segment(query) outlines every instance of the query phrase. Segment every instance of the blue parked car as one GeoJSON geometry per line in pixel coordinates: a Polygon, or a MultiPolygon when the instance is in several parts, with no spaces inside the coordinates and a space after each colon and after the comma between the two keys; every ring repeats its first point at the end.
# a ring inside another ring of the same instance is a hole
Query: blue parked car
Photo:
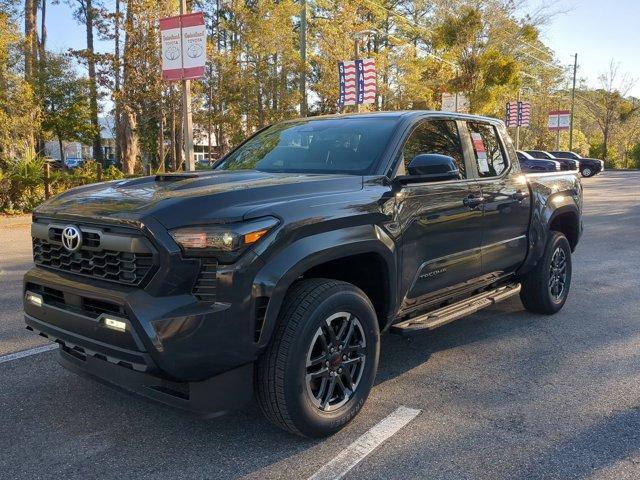
{"type": "Polygon", "coordinates": [[[561,165],[558,161],[552,160],[537,159],[523,151],[517,151],[517,155],[521,168],[525,173],[546,172],[555,172],[561,170],[561,165]]]}

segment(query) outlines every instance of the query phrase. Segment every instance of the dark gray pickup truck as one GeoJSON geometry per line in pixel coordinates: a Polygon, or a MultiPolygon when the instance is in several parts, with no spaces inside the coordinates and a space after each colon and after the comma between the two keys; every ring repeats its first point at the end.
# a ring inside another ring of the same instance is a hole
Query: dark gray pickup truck
{"type": "Polygon", "coordinates": [[[24,278],[24,305],[27,328],[60,344],[60,362],[70,370],[204,416],[219,415],[254,398],[266,416],[277,425],[304,436],[323,436],[337,431],[358,413],[372,388],[378,365],[381,332],[390,331],[406,335],[432,329],[518,294],[527,310],[549,315],[559,311],[566,301],[571,281],[571,256],[581,236],[582,187],[575,172],[523,175],[503,123],[494,119],[437,112],[410,111],[311,118],[283,122],[260,131],[220,160],[211,171],[162,175],[90,185],[71,190],[44,203],[34,212],[32,230],[35,267],[24,278]]]}

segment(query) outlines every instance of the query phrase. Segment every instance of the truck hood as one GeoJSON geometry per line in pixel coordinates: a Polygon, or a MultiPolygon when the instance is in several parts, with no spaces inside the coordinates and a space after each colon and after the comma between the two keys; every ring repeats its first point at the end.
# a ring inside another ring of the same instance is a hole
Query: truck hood
{"type": "Polygon", "coordinates": [[[153,216],[168,228],[197,222],[238,221],[249,211],[259,206],[272,205],[297,199],[331,195],[362,189],[362,177],[351,175],[335,175],[288,173],[269,173],[250,170],[237,171],[213,171],[160,175],[88,185],[72,189],[49,200],[36,209],[35,216],[51,216],[70,219],[92,219],[122,223],[141,223],[148,216],[153,216]]]}

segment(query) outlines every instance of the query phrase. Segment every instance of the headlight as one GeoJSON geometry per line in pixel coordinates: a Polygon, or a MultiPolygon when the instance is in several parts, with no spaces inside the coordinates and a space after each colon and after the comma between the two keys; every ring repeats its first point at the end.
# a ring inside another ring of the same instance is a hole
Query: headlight
{"type": "Polygon", "coordinates": [[[180,246],[186,255],[197,256],[217,256],[222,262],[232,260],[238,256],[248,247],[256,243],[278,224],[278,220],[273,217],[267,217],[243,223],[197,226],[175,229],[169,232],[172,237],[180,246]]]}

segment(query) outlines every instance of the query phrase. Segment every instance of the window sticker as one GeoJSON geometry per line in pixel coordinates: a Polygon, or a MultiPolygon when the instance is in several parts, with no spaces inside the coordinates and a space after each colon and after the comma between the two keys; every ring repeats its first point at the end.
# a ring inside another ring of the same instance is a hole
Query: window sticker
{"type": "Polygon", "coordinates": [[[488,159],[486,150],[481,134],[476,132],[471,132],[471,135],[473,144],[477,159],[478,166],[480,173],[487,173],[490,171],[488,163],[488,159]]]}

